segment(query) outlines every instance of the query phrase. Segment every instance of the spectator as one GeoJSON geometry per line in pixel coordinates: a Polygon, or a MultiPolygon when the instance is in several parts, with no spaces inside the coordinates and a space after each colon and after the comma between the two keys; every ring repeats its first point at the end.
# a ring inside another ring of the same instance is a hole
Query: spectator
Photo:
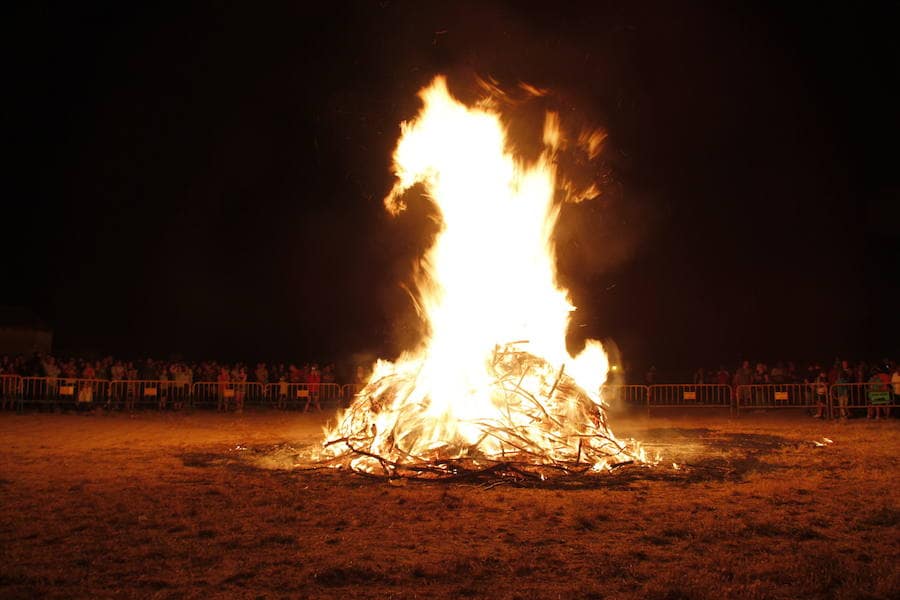
{"type": "Polygon", "coordinates": [[[332,384],[335,383],[334,365],[330,363],[323,368],[322,374],[322,383],[332,384]]]}
{"type": "Polygon", "coordinates": [[[693,377],[693,383],[698,385],[702,385],[706,383],[705,378],[706,380],[706,374],[705,369],[701,367],[696,370],[693,377]]]}
{"type": "Polygon", "coordinates": [[[739,368],[735,372],[733,381],[738,397],[739,403],[744,404],[748,402],[750,398],[750,390],[748,387],[752,382],[753,373],[749,366],[750,364],[748,360],[744,360],[739,368]]]}
{"type": "Polygon", "coordinates": [[[752,383],[755,385],[765,384],[770,382],[769,377],[767,366],[761,362],[756,365],[755,369],[752,374],[751,379],[752,383]]]}
{"type": "Polygon", "coordinates": [[[786,372],[785,377],[786,382],[791,383],[799,383],[800,379],[795,363],[789,361],[786,372]]]}
{"type": "Polygon", "coordinates": [[[868,381],[869,375],[869,370],[867,365],[865,361],[860,361],[857,365],[855,369],[856,373],[855,381],[859,383],[864,383],[868,381]]]}
{"type": "Polygon", "coordinates": [[[823,418],[826,404],[828,390],[827,386],[828,382],[828,376],[825,370],[821,370],[815,381],[815,396],[816,412],[813,416],[816,418],[823,418]]]}
{"type": "Polygon", "coordinates": [[[168,393],[168,377],[166,373],[166,368],[161,368],[158,374],[159,387],[158,392],[158,409],[161,411],[167,409],[168,393]]]}
{"type": "Polygon", "coordinates": [[[125,375],[127,380],[125,398],[125,409],[129,412],[133,412],[138,390],[138,379],[139,375],[137,369],[133,363],[129,362],[126,366],[125,371],[125,375]]]}
{"type": "Polygon", "coordinates": [[[217,411],[228,411],[230,403],[230,396],[233,395],[233,390],[230,386],[230,375],[228,371],[225,367],[222,367],[219,373],[217,380],[218,384],[217,389],[218,393],[217,396],[218,400],[217,407],[217,411]]]}
{"type": "Polygon", "coordinates": [[[319,391],[321,376],[317,364],[313,364],[309,369],[306,381],[308,385],[309,393],[304,410],[305,413],[309,408],[311,402],[314,404],[317,410],[321,411],[321,406],[319,400],[319,391]]]}
{"type": "Polygon", "coordinates": [[[894,367],[891,379],[893,391],[893,399],[892,404],[897,404],[900,399],[900,362],[894,367]]]}
{"type": "Polygon", "coordinates": [[[278,396],[277,403],[276,407],[283,410],[287,408],[287,399],[288,397],[289,383],[283,373],[279,378],[278,389],[278,396]]]}
{"type": "Polygon", "coordinates": [[[730,385],[731,377],[729,372],[724,365],[720,365],[720,366],[716,374],[716,383],[719,385],[730,385]]]}
{"type": "Polygon", "coordinates": [[[354,383],[360,386],[365,385],[368,379],[366,372],[363,366],[360,365],[356,367],[355,379],[354,383]]]}
{"type": "Polygon", "coordinates": [[[782,362],[778,362],[771,370],[769,374],[769,382],[776,384],[781,384],[785,382],[785,370],[784,366],[782,362]]]}
{"type": "Polygon", "coordinates": [[[848,410],[849,385],[851,376],[847,370],[841,369],[838,374],[833,388],[835,396],[837,397],[838,403],[839,415],[841,419],[847,419],[849,415],[848,410]]]}
{"type": "Polygon", "coordinates": [[[268,383],[269,374],[265,364],[261,362],[258,363],[254,373],[256,381],[264,386],[268,383]]]}
{"type": "Polygon", "coordinates": [[[886,419],[889,415],[889,409],[888,405],[890,400],[889,386],[891,382],[891,377],[886,373],[884,369],[872,369],[872,374],[869,380],[868,392],[869,404],[867,411],[867,418],[873,417],[877,420],[883,415],[886,419]]]}
{"type": "Polygon", "coordinates": [[[243,412],[245,392],[247,377],[245,368],[239,364],[232,373],[232,381],[235,381],[233,386],[234,392],[235,410],[238,414],[243,412]]]}

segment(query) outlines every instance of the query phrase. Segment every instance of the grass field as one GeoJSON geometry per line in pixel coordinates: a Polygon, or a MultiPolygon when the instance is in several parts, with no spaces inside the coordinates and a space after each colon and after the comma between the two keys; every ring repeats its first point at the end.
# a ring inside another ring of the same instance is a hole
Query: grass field
{"type": "Polygon", "coordinates": [[[735,420],[718,417],[612,419],[615,434],[639,439],[664,458],[656,468],[627,468],[585,481],[553,481],[540,488],[470,483],[410,483],[399,485],[348,473],[263,468],[287,448],[313,444],[329,414],[147,414],[136,415],[0,415],[0,598],[134,597],[139,598],[614,598],[897,598],[900,591],[900,506],[897,483],[900,422],[823,422],[792,415],[754,414],[735,420]]]}

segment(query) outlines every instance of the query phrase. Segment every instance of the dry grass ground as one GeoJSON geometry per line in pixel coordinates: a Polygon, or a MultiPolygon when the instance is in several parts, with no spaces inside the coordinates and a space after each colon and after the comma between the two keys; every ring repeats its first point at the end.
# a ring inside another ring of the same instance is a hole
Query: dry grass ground
{"type": "Polygon", "coordinates": [[[0,415],[0,598],[138,597],[143,598],[717,598],[896,598],[900,589],[898,566],[900,515],[897,486],[900,421],[826,423],[795,416],[748,415],[738,420],[705,417],[613,420],[614,431],[644,440],[663,454],[664,462],[656,468],[625,469],[583,485],[550,484],[543,488],[412,482],[402,487],[348,473],[283,471],[258,467],[274,447],[315,442],[324,417],[274,413],[238,416],[201,413],[190,415],[0,415]],[[822,448],[811,442],[825,436],[835,442],[822,448]],[[671,462],[689,465],[673,471],[671,462]]]}

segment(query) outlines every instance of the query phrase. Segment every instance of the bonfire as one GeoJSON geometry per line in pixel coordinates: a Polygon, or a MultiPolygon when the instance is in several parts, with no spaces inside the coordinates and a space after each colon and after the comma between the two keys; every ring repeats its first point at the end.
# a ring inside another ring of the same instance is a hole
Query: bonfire
{"type": "MultiPolygon", "coordinates": [[[[325,435],[324,448],[330,464],[380,476],[444,478],[486,473],[504,476],[545,478],[555,474],[598,473],[644,460],[638,444],[617,440],[608,427],[601,391],[610,364],[600,342],[589,340],[574,357],[566,348],[566,335],[573,307],[567,291],[557,284],[552,236],[560,208],[560,189],[579,201],[597,190],[577,191],[557,180],[555,156],[566,144],[555,113],[546,114],[540,157],[530,163],[513,156],[495,96],[489,95],[470,108],[450,95],[445,78],[439,77],[419,93],[424,105],[417,117],[401,125],[401,136],[393,156],[397,180],[384,205],[393,215],[405,209],[405,192],[419,184],[439,211],[440,230],[419,263],[411,296],[428,329],[419,347],[393,361],[379,360],[370,379],[325,435]]],[[[594,156],[600,136],[582,134],[577,141],[594,156]]]]}

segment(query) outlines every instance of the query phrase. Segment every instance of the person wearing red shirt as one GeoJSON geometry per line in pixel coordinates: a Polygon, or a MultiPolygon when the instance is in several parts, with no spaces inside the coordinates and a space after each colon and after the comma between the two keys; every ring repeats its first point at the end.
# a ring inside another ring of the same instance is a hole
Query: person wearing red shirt
{"type": "Polygon", "coordinates": [[[304,413],[308,411],[311,402],[314,404],[317,410],[321,411],[321,408],[319,400],[319,385],[321,381],[321,376],[317,365],[313,364],[311,367],[307,376],[307,381],[309,392],[304,410],[304,413]]]}

